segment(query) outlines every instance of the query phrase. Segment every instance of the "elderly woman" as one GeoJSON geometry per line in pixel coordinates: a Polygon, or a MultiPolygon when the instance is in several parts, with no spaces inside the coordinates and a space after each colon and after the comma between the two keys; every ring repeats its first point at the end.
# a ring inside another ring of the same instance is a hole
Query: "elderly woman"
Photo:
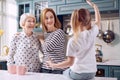
{"type": "Polygon", "coordinates": [[[27,71],[30,72],[39,72],[40,70],[39,71],[40,67],[40,61],[38,52],[39,52],[41,46],[40,45],[39,38],[38,40],[38,35],[33,32],[33,30],[35,27],[36,20],[34,16],[34,15],[27,13],[25,13],[21,15],[20,20],[20,26],[22,27],[23,31],[14,35],[12,39],[10,44],[10,48],[7,60],[7,65],[13,64],[18,65],[25,65],[27,67],[27,71]]]}

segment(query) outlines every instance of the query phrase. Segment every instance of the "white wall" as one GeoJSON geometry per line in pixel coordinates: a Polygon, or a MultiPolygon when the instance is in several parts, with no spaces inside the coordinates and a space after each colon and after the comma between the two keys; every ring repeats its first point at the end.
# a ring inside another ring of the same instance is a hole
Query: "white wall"
{"type": "MultiPolygon", "coordinates": [[[[114,24],[110,26],[111,29],[109,30],[112,30],[115,34],[115,39],[112,43],[108,44],[103,41],[102,39],[97,38],[96,44],[97,43],[102,45],[103,58],[106,59],[120,59],[120,51],[119,53],[120,49],[120,28],[119,24],[120,26],[119,22],[119,18],[115,19],[117,18],[114,19],[113,17],[110,21],[110,22],[114,24]]],[[[105,32],[108,28],[108,23],[107,23],[109,19],[105,20],[102,20],[102,31],[105,32]]]]}
{"type": "Polygon", "coordinates": [[[5,10],[4,8],[5,11],[3,19],[3,21],[4,19],[2,28],[4,31],[4,33],[2,37],[1,38],[1,51],[2,53],[2,48],[4,45],[8,45],[9,47],[9,43],[12,35],[17,32],[17,16],[18,12],[17,14],[18,11],[17,4],[15,0],[6,0],[4,7],[5,5],[5,10]]]}

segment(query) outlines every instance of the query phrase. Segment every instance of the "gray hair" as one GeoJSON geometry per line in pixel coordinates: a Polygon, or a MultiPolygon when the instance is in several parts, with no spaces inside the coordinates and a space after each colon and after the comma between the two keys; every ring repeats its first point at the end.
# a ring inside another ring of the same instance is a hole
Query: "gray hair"
{"type": "Polygon", "coordinates": [[[27,18],[33,18],[36,24],[36,19],[34,15],[29,13],[25,13],[21,15],[20,18],[20,25],[22,28],[25,24],[27,18]]]}

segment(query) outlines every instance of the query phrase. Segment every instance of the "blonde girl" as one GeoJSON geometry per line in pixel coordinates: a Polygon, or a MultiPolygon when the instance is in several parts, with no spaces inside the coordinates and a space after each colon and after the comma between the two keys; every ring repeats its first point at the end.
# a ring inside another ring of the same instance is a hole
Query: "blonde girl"
{"type": "Polygon", "coordinates": [[[97,70],[95,54],[95,48],[94,50],[95,40],[98,33],[100,24],[100,19],[101,21],[99,10],[97,6],[89,0],[86,0],[86,1],[90,6],[94,8],[95,14],[95,22],[92,26],[91,23],[91,15],[89,11],[87,11],[89,10],[84,8],[77,10],[76,10],[72,13],[71,20],[71,24],[73,32],[73,38],[72,36],[68,43],[67,47],[67,51],[66,55],[67,57],[66,61],[60,62],[62,63],[56,63],[58,64],[53,63],[50,61],[48,61],[48,65],[52,67],[53,68],[62,68],[71,67],[65,71],[64,70],[64,75],[66,75],[74,80],[94,80],[95,75],[97,70]]]}

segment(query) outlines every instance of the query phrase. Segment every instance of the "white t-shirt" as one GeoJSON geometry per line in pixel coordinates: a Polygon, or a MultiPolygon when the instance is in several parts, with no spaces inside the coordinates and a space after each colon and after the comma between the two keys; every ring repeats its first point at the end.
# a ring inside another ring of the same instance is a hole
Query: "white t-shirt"
{"type": "Polygon", "coordinates": [[[66,55],[68,56],[72,56],[76,58],[75,59],[74,63],[70,68],[73,72],[80,73],[87,73],[96,72],[97,70],[96,62],[95,53],[96,53],[95,50],[94,46],[95,42],[95,39],[99,31],[98,27],[96,26],[98,25],[93,25],[91,29],[90,30],[86,30],[80,33],[78,39],[77,43],[74,43],[74,37],[71,37],[71,38],[68,43],[67,47],[67,51],[66,55]]]}

